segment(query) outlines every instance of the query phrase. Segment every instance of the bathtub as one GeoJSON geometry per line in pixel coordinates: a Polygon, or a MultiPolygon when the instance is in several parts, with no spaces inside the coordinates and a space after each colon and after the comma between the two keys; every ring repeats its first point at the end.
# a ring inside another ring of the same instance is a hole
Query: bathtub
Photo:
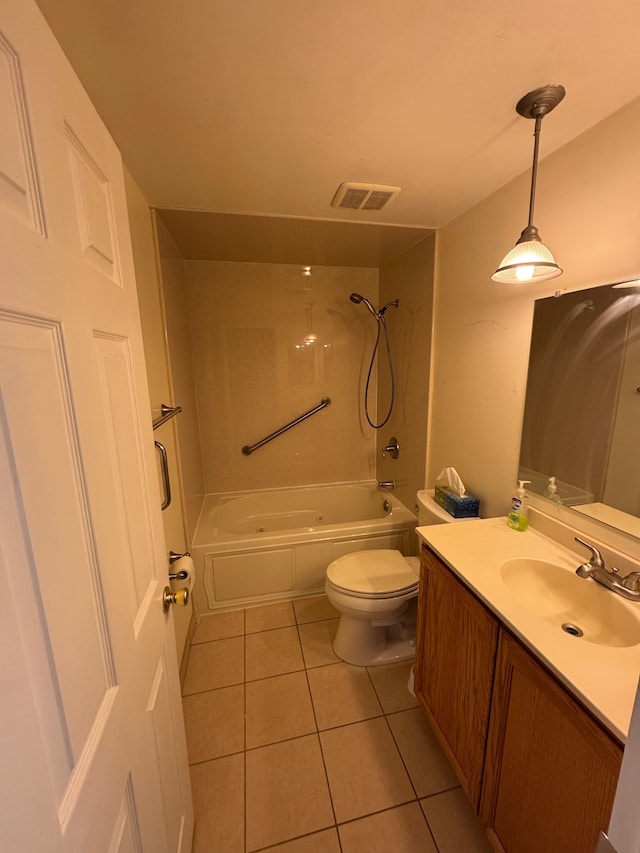
{"type": "Polygon", "coordinates": [[[300,597],[324,591],[326,566],[338,557],[348,553],[367,549],[396,548],[406,555],[417,554],[416,516],[387,491],[378,489],[373,481],[248,492],[212,494],[205,497],[191,552],[196,568],[195,605],[198,614],[229,607],[300,597]]]}

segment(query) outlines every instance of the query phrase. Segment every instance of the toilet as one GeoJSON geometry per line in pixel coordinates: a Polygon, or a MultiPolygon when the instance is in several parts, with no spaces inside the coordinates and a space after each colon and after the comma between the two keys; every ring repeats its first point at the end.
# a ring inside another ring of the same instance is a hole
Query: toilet
{"type": "MultiPolygon", "coordinates": [[[[371,666],[411,659],[415,653],[416,616],[420,563],[417,557],[404,557],[399,550],[386,549],[361,551],[345,555],[332,562],[327,568],[325,590],[330,601],[341,614],[337,632],[333,645],[336,655],[346,662],[360,666],[371,666]]],[[[473,521],[476,519],[454,519],[433,500],[433,491],[419,491],[418,496],[419,526],[462,521],[473,521]]]]}

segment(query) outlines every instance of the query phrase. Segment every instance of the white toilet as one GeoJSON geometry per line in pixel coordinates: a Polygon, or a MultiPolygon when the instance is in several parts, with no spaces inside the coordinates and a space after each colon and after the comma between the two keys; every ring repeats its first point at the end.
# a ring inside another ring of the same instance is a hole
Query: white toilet
{"type": "MultiPolygon", "coordinates": [[[[419,558],[405,557],[396,549],[362,551],[345,555],[332,562],[327,569],[325,589],[328,598],[341,615],[333,647],[336,654],[344,661],[359,666],[371,666],[411,659],[415,652],[416,611],[419,580],[419,558]]],[[[474,519],[455,519],[434,502],[433,492],[419,491],[418,496],[419,526],[474,519]]]]}

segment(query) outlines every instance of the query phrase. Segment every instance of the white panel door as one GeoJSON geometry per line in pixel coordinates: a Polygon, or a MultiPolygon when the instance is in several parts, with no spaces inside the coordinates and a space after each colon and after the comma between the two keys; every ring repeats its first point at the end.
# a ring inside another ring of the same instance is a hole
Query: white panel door
{"type": "Polygon", "coordinates": [[[120,155],[32,0],[4,0],[0,9],[0,586],[0,723],[2,758],[0,774],[0,849],[13,853],[187,853],[191,845],[193,820],[172,619],[162,613],[162,591],[167,581],[167,566],[122,174],[120,155]]]}

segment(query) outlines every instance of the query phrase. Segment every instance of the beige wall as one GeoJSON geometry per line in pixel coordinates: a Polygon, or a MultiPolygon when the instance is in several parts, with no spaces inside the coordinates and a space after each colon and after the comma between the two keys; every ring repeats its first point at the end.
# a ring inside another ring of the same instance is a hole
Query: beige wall
{"type": "MultiPolygon", "coordinates": [[[[432,312],[435,236],[431,236],[380,270],[380,305],[399,298],[399,309],[388,309],[387,316],[396,380],[396,403],[388,423],[377,432],[378,457],[377,476],[380,480],[395,480],[397,485],[394,494],[409,508],[415,508],[417,490],[423,488],[425,463],[428,413],[430,359],[432,336],[432,312]],[[394,461],[389,455],[383,460],[380,449],[387,444],[391,436],[396,437],[401,447],[399,458],[394,461]]],[[[390,399],[390,381],[385,354],[381,351],[379,359],[379,406],[378,423],[385,417],[390,399]]]]}
{"type": "Polygon", "coordinates": [[[191,347],[191,333],[189,323],[185,263],[180,251],[157,215],[156,222],[165,315],[165,330],[169,357],[171,386],[173,403],[182,407],[183,411],[175,419],[178,439],[180,476],[183,493],[184,516],[187,539],[191,541],[196,528],[204,492],[198,416],[195,391],[191,347]]]}
{"type": "MultiPolygon", "coordinates": [[[[151,416],[154,420],[159,416],[162,403],[173,405],[164,333],[164,320],[152,216],[148,204],[129,174],[125,171],[125,181],[139,305],[150,398],[152,409],[151,416]]],[[[169,470],[172,486],[172,502],[162,514],[167,552],[167,572],[169,549],[181,553],[187,549],[183,518],[176,435],[176,419],[161,426],[154,433],[155,438],[164,444],[167,450],[169,470]]],[[[182,659],[187,641],[193,606],[189,603],[185,608],[172,607],[178,657],[182,659]]]]}
{"type": "MultiPolygon", "coordinates": [[[[543,238],[565,271],[562,277],[536,285],[500,285],[489,278],[526,223],[530,175],[526,173],[441,230],[437,243],[432,419],[428,449],[427,482],[430,486],[442,466],[455,466],[470,489],[481,498],[481,514],[488,516],[504,514],[516,478],[534,298],[552,294],[558,289],[572,290],[638,276],[640,266],[640,100],[636,101],[541,162],[539,171],[535,221],[543,238]]],[[[532,130],[523,120],[523,135],[532,130]]],[[[544,125],[541,146],[544,155],[544,125]]]]}
{"type": "Polygon", "coordinates": [[[304,277],[299,265],[193,261],[187,262],[193,358],[199,410],[205,487],[207,492],[215,492],[368,479],[375,477],[375,436],[362,415],[362,396],[376,326],[365,309],[348,301],[352,290],[378,302],[378,270],[347,267],[313,267],[311,277],[304,277]],[[331,405],[247,457],[240,452],[244,445],[254,443],[319,403],[324,396],[331,397],[331,405]],[[317,341],[309,347],[304,344],[310,322],[317,341]]]}

